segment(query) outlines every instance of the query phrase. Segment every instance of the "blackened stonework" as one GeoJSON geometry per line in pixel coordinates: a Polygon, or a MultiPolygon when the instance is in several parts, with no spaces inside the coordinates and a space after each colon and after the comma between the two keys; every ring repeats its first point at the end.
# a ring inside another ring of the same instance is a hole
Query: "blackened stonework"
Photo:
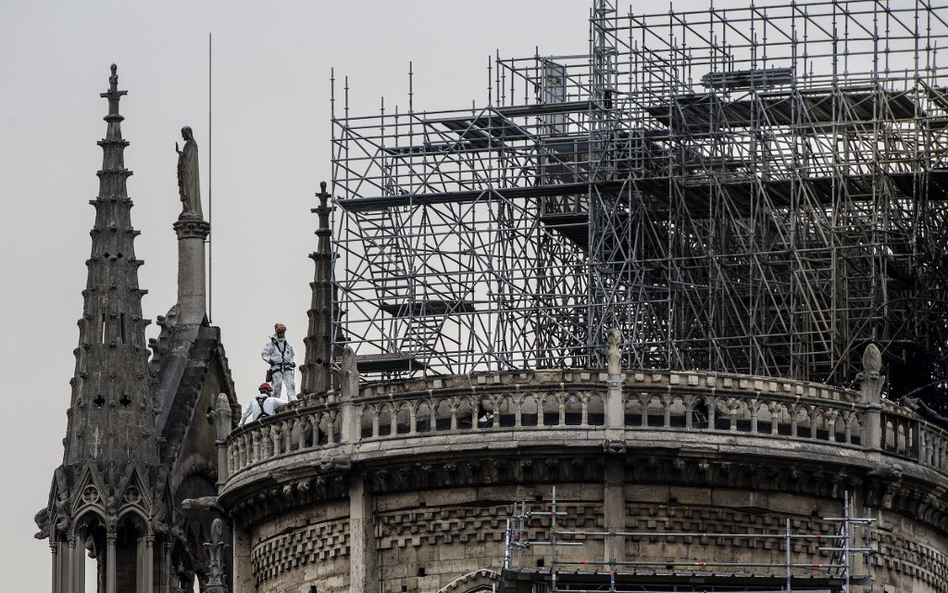
{"type": "Polygon", "coordinates": [[[67,583],[82,583],[85,549],[96,555],[98,576],[107,593],[135,590],[150,591],[168,583],[168,572],[162,551],[171,533],[167,489],[169,471],[159,463],[145,335],[141,298],[147,292],[139,288],[138,269],[143,262],[135,257],[134,240],[138,233],[132,226],[126,182],[131,173],[124,165],[124,149],[129,145],[122,136],[119,99],[127,93],[118,89],[117,67],[112,65],[108,91],[101,94],[109,103],[106,137],[97,144],[103,148],[103,164],[99,173],[99,194],[92,204],[95,208],[91,254],[87,262],[87,285],[83,293],[83,312],[79,324],[79,343],[69,411],[63,464],[56,469],[48,505],[38,516],[39,537],[49,538],[54,554],[54,592],[74,590],[67,583]]]}
{"type": "Polygon", "coordinates": [[[117,68],[113,64],[108,91],[101,95],[109,100],[106,137],[98,143],[104,151],[97,198],[91,202],[95,209],[82,312],[70,404],[63,464],[55,470],[48,506],[37,514],[38,538],[49,538],[53,560],[53,593],[73,593],[84,590],[86,578],[97,580],[99,593],[176,593],[193,590],[198,581],[214,593],[229,593],[233,580],[233,559],[221,549],[230,545],[231,529],[216,499],[219,485],[227,479],[223,439],[232,428],[240,412],[219,328],[210,326],[205,313],[204,241],[210,230],[207,222],[191,219],[174,224],[179,240],[178,302],[159,321],[160,335],[146,347],[141,301],[146,292],[138,286],[138,268],[144,263],[135,256],[134,241],[139,233],[132,226],[126,181],[131,174],[124,166],[124,151],[128,144],[122,136],[119,100],[126,92],[118,90],[117,68]],[[85,575],[85,552],[95,559],[95,575],[85,575]]]}
{"type": "Polygon", "coordinates": [[[331,382],[330,362],[333,357],[332,344],[341,342],[340,336],[333,336],[334,326],[339,316],[334,304],[337,300],[334,294],[332,275],[334,257],[331,245],[331,231],[329,217],[334,208],[328,205],[328,200],[331,196],[326,192],[326,183],[322,182],[318,195],[319,205],[310,211],[318,215],[317,248],[310,256],[315,265],[314,279],[311,285],[312,297],[311,306],[307,313],[308,319],[307,336],[303,339],[306,348],[305,362],[300,368],[302,375],[302,394],[322,395],[329,389],[331,382]]]}

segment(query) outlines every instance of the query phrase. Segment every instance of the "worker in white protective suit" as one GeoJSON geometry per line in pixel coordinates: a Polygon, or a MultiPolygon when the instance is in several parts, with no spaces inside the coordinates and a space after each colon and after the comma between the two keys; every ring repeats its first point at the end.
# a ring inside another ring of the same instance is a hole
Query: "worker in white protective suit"
{"type": "Polygon", "coordinates": [[[274,415],[282,406],[287,405],[281,399],[271,396],[272,392],[271,384],[263,383],[258,388],[259,394],[247,404],[237,425],[243,425],[249,417],[250,422],[256,421],[274,415]]]}
{"type": "Polygon", "coordinates": [[[274,327],[275,332],[261,352],[262,359],[270,365],[267,374],[267,380],[273,383],[275,397],[280,397],[282,385],[286,384],[288,402],[294,401],[296,396],[294,370],[296,366],[293,347],[285,340],[286,326],[278,322],[274,327]]]}

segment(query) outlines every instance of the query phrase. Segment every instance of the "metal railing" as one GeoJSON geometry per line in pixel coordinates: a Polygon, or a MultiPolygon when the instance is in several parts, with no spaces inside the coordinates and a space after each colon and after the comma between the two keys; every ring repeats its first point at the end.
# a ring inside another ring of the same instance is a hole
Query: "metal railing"
{"type": "MultiPolygon", "coordinates": [[[[772,581],[775,575],[784,575],[784,587],[779,589],[790,593],[810,578],[823,576],[838,584],[833,590],[849,593],[853,584],[869,582],[872,575],[871,557],[875,550],[872,533],[874,519],[851,516],[853,505],[848,492],[844,494],[842,517],[823,517],[817,531],[792,530],[792,518],[787,516],[783,532],[742,532],[666,531],[659,528],[645,531],[603,530],[571,530],[560,527],[569,514],[558,509],[555,485],[548,511],[529,511],[526,502],[515,503],[507,522],[503,566],[506,575],[523,571],[547,573],[549,577],[547,591],[553,593],[591,591],[614,593],[635,582],[635,576],[641,572],[653,577],[656,571],[664,571],[668,577],[681,574],[713,576],[740,570],[745,583],[755,577],[772,581]],[[681,550],[676,543],[696,544],[699,550],[709,550],[700,544],[711,542],[754,542],[751,547],[762,550],[769,544],[771,551],[759,553],[756,561],[723,560],[710,554],[701,559],[695,556],[686,560],[667,549],[681,550]],[[616,552],[635,542],[658,542],[651,553],[639,556],[616,552]],[[571,585],[562,585],[561,572],[587,569],[584,588],[583,578],[573,580],[571,585]],[[526,568],[524,551],[531,551],[529,560],[543,569],[526,568]],[[529,537],[542,532],[547,534],[546,538],[529,537]]],[[[704,583],[702,590],[715,590],[704,583]]],[[[778,591],[775,586],[766,590],[778,591]]]]}

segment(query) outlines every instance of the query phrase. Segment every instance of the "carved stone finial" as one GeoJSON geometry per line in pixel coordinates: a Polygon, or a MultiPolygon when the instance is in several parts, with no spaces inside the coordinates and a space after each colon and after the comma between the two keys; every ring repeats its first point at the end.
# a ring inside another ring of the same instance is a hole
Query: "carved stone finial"
{"type": "Polygon", "coordinates": [[[882,367],[881,353],[876,345],[871,343],[865,348],[862,358],[863,372],[878,377],[882,367]]]}
{"type": "Polygon", "coordinates": [[[869,403],[880,404],[882,388],[885,380],[885,376],[881,375],[882,363],[882,359],[880,350],[874,343],[870,343],[865,349],[862,357],[863,371],[858,373],[856,378],[860,383],[860,391],[862,403],[869,403]]]}
{"type": "Polygon", "coordinates": [[[224,548],[229,547],[224,541],[224,522],[219,518],[215,518],[212,523],[210,531],[210,541],[203,544],[207,551],[208,560],[207,565],[207,583],[200,589],[209,593],[228,593],[229,590],[223,581],[225,575],[224,570],[224,548]]]}

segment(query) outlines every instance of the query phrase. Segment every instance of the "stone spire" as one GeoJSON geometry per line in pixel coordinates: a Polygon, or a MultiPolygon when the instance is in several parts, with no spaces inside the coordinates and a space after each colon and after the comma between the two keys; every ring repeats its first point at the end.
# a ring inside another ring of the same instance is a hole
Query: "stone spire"
{"type": "Polygon", "coordinates": [[[152,556],[135,546],[154,546],[156,533],[165,531],[163,473],[159,468],[145,336],[146,320],[142,318],[142,296],[147,292],[139,288],[137,271],[143,262],[135,257],[134,240],[138,233],[130,223],[131,204],[125,184],[131,173],[124,165],[124,150],[129,144],[122,138],[119,99],[128,92],[118,90],[117,67],[112,64],[108,91],[100,95],[109,102],[106,137],[97,143],[104,151],[97,198],[90,202],[95,208],[91,255],[87,261],[88,277],[83,296],[83,314],[79,322],[79,339],[68,419],[63,465],[56,470],[48,507],[38,514],[39,537],[49,537],[53,552],[54,592],[74,590],[69,583],[82,583],[83,550],[93,550],[99,559],[100,580],[108,584],[105,593],[126,590],[130,581],[150,585],[153,574],[142,564],[129,574],[128,569],[116,570],[140,553],[150,567],[152,556]]]}
{"type": "Polygon", "coordinates": [[[98,173],[100,184],[98,197],[90,202],[97,210],[92,234],[91,258],[87,260],[88,278],[84,296],[83,315],[79,323],[80,332],[64,464],[68,466],[96,461],[152,465],[157,462],[145,335],[146,320],[142,318],[142,296],[147,292],[139,288],[137,271],[143,262],[135,258],[134,239],[139,234],[131,225],[130,211],[133,204],[127,195],[126,180],[133,173],[125,168],[123,152],[129,143],[122,138],[119,99],[128,92],[117,90],[118,77],[113,64],[109,90],[101,95],[109,100],[109,113],[104,119],[108,123],[106,137],[97,143],[103,148],[103,167],[98,173]]]}
{"type": "Polygon", "coordinates": [[[332,341],[333,304],[331,232],[329,216],[333,209],[327,202],[330,196],[326,191],[326,182],[320,182],[321,192],[315,195],[320,201],[319,206],[310,210],[318,215],[317,242],[317,250],[309,256],[315,261],[315,279],[311,284],[312,294],[312,301],[308,316],[309,320],[307,335],[304,341],[306,349],[305,364],[301,367],[302,379],[302,394],[323,394],[330,388],[330,365],[332,341]]]}

